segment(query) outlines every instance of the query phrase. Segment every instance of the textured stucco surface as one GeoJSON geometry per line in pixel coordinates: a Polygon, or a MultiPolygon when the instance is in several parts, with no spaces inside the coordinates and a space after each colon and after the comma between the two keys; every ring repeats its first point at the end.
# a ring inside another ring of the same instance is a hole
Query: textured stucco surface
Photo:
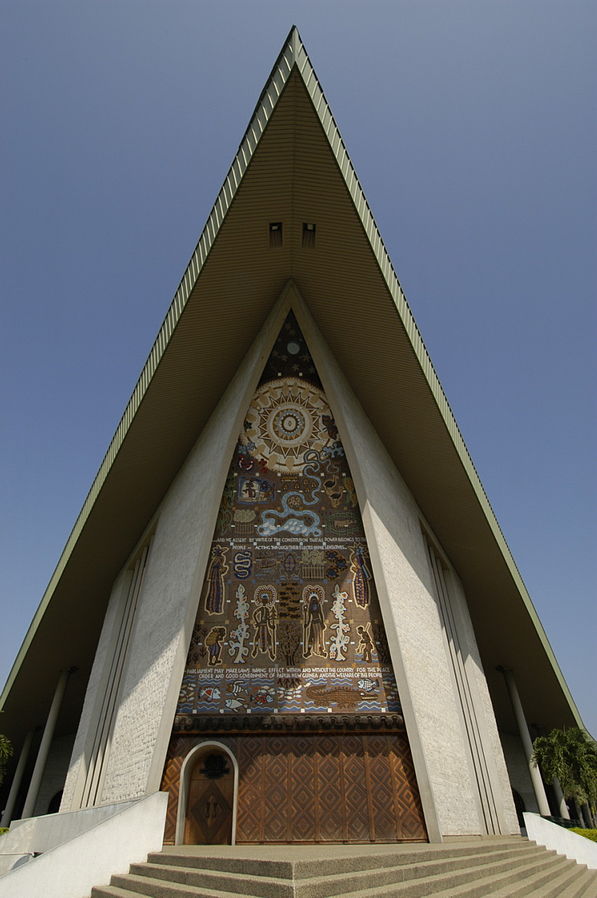
{"type": "MultiPolygon", "coordinates": [[[[299,319],[312,352],[339,427],[357,489],[388,638],[428,826],[433,830],[433,817],[440,835],[463,835],[483,832],[477,791],[440,615],[433,588],[431,572],[421,525],[421,514],[411,493],[398,472],[364,412],[307,315],[299,319]]],[[[503,793],[505,778],[493,712],[486,687],[478,691],[479,676],[482,672],[472,626],[465,601],[461,598],[458,619],[466,622],[460,635],[479,672],[471,671],[478,713],[486,735],[485,748],[488,753],[498,753],[494,760],[494,778],[506,830],[511,832],[514,815],[509,788],[503,793]]]]}
{"type": "MultiPolygon", "coordinates": [[[[313,355],[338,424],[356,486],[423,803],[430,838],[483,832],[478,797],[454,677],[434,588],[420,514],[415,501],[298,299],[297,316],[313,355]]],[[[129,648],[100,798],[104,803],[133,798],[158,788],[191,631],[228,464],[244,414],[270,348],[282,322],[285,308],[275,310],[161,504],[129,648]]],[[[467,667],[499,803],[508,831],[515,818],[490,703],[465,599],[456,594],[467,667]]],[[[81,755],[81,746],[90,743],[95,718],[86,701],[79,735],[73,758],[73,776],[81,755]]],[[[101,668],[109,658],[110,628],[104,626],[105,652],[100,645],[89,688],[101,691],[101,668]]]]}
{"type": "MultiPolygon", "coordinates": [[[[249,353],[163,500],[156,516],[157,521],[133,624],[118,696],[116,712],[104,767],[99,802],[104,803],[136,798],[159,787],[173,717],[211,539],[231,454],[249,401],[272,343],[282,323],[279,310],[273,312],[270,321],[249,353]]],[[[98,648],[76,744],[64,807],[75,807],[84,774],[84,758],[92,743],[97,723],[98,704],[111,660],[120,605],[125,591],[117,581],[111,604],[112,625],[106,620],[98,648]]]]}
{"type": "Polygon", "coordinates": [[[511,788],[518,792],[524,803],[526,812],[540,813],[533,787],[523,746],[518,735],[499,733],[511,785],[511,788]]]}
{"type": "Polygon", "coordinates": [[[498,819],[500,832],[518,834],[520,830],[513,800],[508,773],[486,679],[466,601],[466,597],[462,584],[454,571],[451,571],[448,581],[452,606],[457,625],[462,658],[471,693],[484,751],[484,757],[487,768],[487,777],[498,819]]]}
{"type": "Polygon", "coordinates": [[[114,583],[96,652],[87,688],[83,707],[68,769],[61,805],[61,811],[70,811],[80,808],[84,785],[97,724],[99,708],[105,689],[115,640],[121,621],[123,607],[130,578],[130,574],[125,567],[114,583]]]}
{"type": "MultiPolygon", "coordinates": [[[[370,494],[366,511],[375,545],[375,553],[385,584],[388,640],[393,653],[394,664],[413,753],[416,757],[416,741],[423,757],[442,835],[481,831],[474,793],[471,787],[467,754],[437,607],[434,599],[423,580],[427,559],[416,544],[417,532],[400,526],[402,522],[396,513],[401,498],[395,482],[391,484],[386,465],[380,465],[378,469],[365,475],[386,487],[370,494]]],[[[403,502],[403,512],[409,509],[403,502]]],[[[371,548],[372,539],[367,531],[371,548]]]]}
{"type": "Polygon", "coordinates": [[[43,774],[33,814],[38,815],[47,814],[50,801],[64,786],[74,741],[74,734],[71,734],[55,738],[51,744],[43,774]]]}

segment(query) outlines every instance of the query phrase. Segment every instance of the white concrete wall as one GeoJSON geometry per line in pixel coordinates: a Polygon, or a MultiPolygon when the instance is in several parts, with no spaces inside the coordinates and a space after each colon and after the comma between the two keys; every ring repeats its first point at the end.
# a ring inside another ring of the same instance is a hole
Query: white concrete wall
{"type": "Polygon", "coordinates": [[[120,625],[123,605],[125,601],[130,574],[126,568],[121,571],[114,584],[108,605],[87,688],[81,716],[70,761],[61,804],[61,811],[71,811],[81,807],[83,791],[96,730],[101,702],[105,691],[114,644],[120,625]]]}
{"type": "MultiPolygon", "coordinates": [[[[100,800],[111,803],[158,789],[213,530],[229,462],[247,407],[291,299],[334,411],[355,481],[430,837],[480,833],[484,830],[462,715],[421,527],[421,515],[415,501],[292,288],[275,310],[165,497],[161,506],[132,634],[100,800]]],[[[457,596],[467,666],[481,721],[493,781],[505,831],[518,831],[491,707],[465,599],[457,596]]],[[[81,777],[81,758],[93,735],[93,690],[101,692],[102,666],[109,655],[110,627],[106,621],[92,676],[73,759],[72,775],[81,777]]]]}
{"type": "Polygon", "coordinates": [[[126,803],[118,808],[101,808],[87,809],[71,814],[52,815],[48,818],[38,818],[40,825],[31,829],[32,845],[47,845],[40,856],[0,877],[0,898],[88,898],[93,886],[107,885],[113,873],[127,873],[131,863],[144,861],[150,851],[161,850],[167,803],[167,793],[156,793],[136,802],[126,803]]]}
{"type": "Polygon", "coordinates": [[[33,814],[40,815],[47,814],[50,801],[64,786],[69,766],[74,740],[74,734],[55,738],[52,742],[43,774],[33,814]]]}
{"type": "Polygon", "coordinates": [[[11,823],[9,832],[1,836],[0,875],[11,869],[19,860],[36,853],[46,852],[93,828],[101,822],[121,812],[137,802],[132,801],[71,812],[38,816],[16,820],[11,823]]]}
{"type": "Polygon", "coordinates": [[[498,816],[499,832],[503,834],[519,834],[520,830],[512,795],[510,781],[498,730],[492,703],[467,604],[463,585],[457,575],[452,569],[448,584],[461,647],[463,651],[463,662],[471,692],[483,750],[483,756],[487,769],[486,778],[491,795],[491,800],[498,816]]]}
{"type": "Polygon", "coordinates": [[[597,869],[597,843],[543,818],[537,814],[525,812],[523,816],[527,833],[529,839],[572,860],[585,865],[591,869],[597,869]]]}
{"type": "MultiPolygon", "coordinates": [[[[296,315],[309,346],[339,428],[359,498],[371,558],[430,838],[483,833],[477,787],[470,760],[459,702],[452,672],[421,524],[422,515],[414,499],[305,309],[298,306],[296,315]]],[[[461,637],[468,649],[467,663],[485,736],[485,749],[489,759],[505,832],[518,831],[492,707],[482,672],[478,651],[465,600],[460,601],[461,637]]]]}
{"type": "MultiPolygon", "coordinates": [[[[117,709],[104,769],[99,802],[106,803],[137,797],[159,788],[178,695],[218,510],[232,453],[249,403],[274,341],[284,320],[284,312],[280,304],[264,327],[167,493],[157,514],[157,522],[135,618],[117,702],[117,709]]],[[[97,709],[111,656],[122,589],[117,581],[93,667],[62,808],[75,808],[80,799],[86,774],[86,762],[97,726],[97,709]]]]}
{"type": "Polygon", "coordinates": [[[533,787],[523,746],[518,735],[500,732],[500,740],[502,745],[511,787],[519,793],[524,803],[526,812],[540,813],[533,787]]]}

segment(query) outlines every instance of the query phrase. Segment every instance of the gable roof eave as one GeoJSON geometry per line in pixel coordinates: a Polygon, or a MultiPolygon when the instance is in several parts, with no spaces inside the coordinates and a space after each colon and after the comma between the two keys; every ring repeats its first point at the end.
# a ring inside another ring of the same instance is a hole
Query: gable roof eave
{"type": "Polygon", "coordinates": [[[136,420],[137,416],[193,291],[199,283],[204,268],[250,164],[293,71],[298,72],[315,111],[380,273],[434,400],[438,412],[448,433],[501,556],[512,578],[574,717],[582,725],[578,712],[469,454],[401,287],[341,136],[297,30],[293,26],[271,72],[195,249],[175,294],[147,360],[49,583],[10,673],[0,701],[0,708],[4,705],[68,564],[77,550],[91,514],[113,471],[114,464],[136,420]]]}

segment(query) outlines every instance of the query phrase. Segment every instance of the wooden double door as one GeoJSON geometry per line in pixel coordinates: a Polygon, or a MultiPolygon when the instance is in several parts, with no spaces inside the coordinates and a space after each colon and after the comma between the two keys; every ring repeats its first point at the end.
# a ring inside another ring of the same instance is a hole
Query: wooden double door
{"type": "Polygon", "coordinates": [[[239,738],[237,744],[240,779],[238,799],[236,842],[241,843],[258,843],[385,842],[426,840],[427,836],[406,735],[399,734],[373,734],[255,736],[239,738]]]}
{"type": "MultiPolygon", "coordinates": [[[[199,751],[188,782],[184,841],[188,843],[222,843],[230,841],[233,808],[236,803],[236,844],[426,841],[427,835],[407,738],[403,732],[355,734],[345,732],[330,734],[260,734],[214,737],[234,755],[238,764],[238,789],[235,795],[230,757],[224,752],[220,761],[199,751]]],[[[196,738],[185,736],[173,742],[163,784],[171,793],[171,822],[167,824],[167,840],[175,818],[179,786],[177,774],[183,758],[198,743],[196,738]]]]}

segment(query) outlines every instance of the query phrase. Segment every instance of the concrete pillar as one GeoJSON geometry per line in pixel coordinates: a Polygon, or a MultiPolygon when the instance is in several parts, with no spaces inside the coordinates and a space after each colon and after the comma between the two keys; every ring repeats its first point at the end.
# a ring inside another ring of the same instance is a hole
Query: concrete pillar
{"type": "Polygon", "coordinates": [[[544,785],[539,768],[532,760],[533,745],[515,680],[511,670],[500,667],[505,679],[518,727],[521,740],[527,760],[530,775],[540,814],[544,816],[552,816],[544,785]]]}
{"type": "Polygon", "coordinates": [[[559,816],[565,819],[570,819],[570,815],[568,809],[561,787],[558,777],[554,777],[552,784],[558,806],[559,816]]]}
{"type": "Polygon", "coordinates": [[[26,736],[20,754],[5,807],[0,822],[0,827],[8,827],[11,821],[14,808],[20,787],[31,746],[34,731],[32,729],[26,736]]]}
{"type": "Polygon", "coordinates": [[[25,802],[22,813],[22,819],[32,816],[34,809],[56,724],[66,685],[71,670],[63,670],[60,675],[46,722],[25,802]]]}

